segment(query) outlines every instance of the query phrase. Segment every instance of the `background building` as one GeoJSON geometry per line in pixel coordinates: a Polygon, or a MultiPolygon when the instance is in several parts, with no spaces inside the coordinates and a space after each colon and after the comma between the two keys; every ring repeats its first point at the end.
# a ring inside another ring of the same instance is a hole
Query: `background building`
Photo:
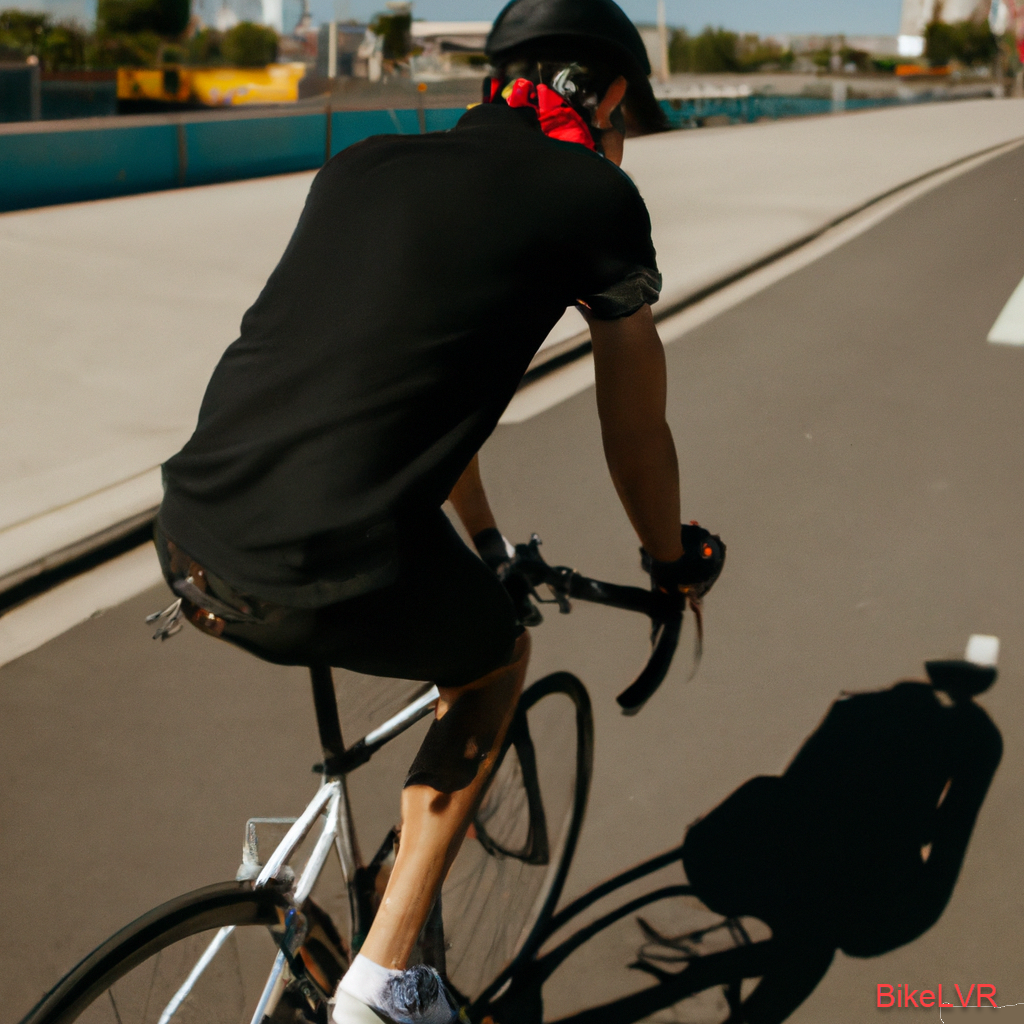
{"type": "Polygon", "coordinates": [[[486,39],[491,27],[491,21],[442,22],[438,21],[412,21],[411,32],[413,47],[422,51],[411,58],[411,69],[414,78],[423,81],[439,78],[450,78],[461,74],[479,76],[487,62],[483,52],[486,39]]]}

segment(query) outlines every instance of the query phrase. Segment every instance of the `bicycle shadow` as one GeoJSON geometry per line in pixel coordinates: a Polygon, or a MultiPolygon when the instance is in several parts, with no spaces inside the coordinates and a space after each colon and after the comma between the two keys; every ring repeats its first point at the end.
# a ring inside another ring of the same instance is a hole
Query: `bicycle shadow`
{"type": "Polygon", "coordinates": [[[637,918],[646,940],[631,967],[655,978],[655,986],[560,1019],[559,1024],[631,1024],[711,987],[722,986],[728,1008],[727,1024],[779,1024],[809,996],[828,970],[837,949],[857,958],[881,955],[918,938],[938,920],[951,897],[978,814],[1002,754],[1002,735],[987,714],[972,698],[993,684],[997,670],[962,661],[927,662],[930,682],[902,681],[885,690],[845,695],[837,700],[781,776],[755,776],[690,827],[681,846],[617,876],[576,900],[551,920],[550,936],[602,897],[679,859],[690,884],[664,887],[628,902],[592,922],[529,964],[493,1005],[492,1018],[501,1024],[539,1024],[543,1017],[541,986],[568,956],[604,929],[650,904],[674,896],[693,895],[726,920],[713,927],[671,936],[637,918]],[[708,933],[725,928],[733,935],[733,949],[702,953],[708,933]],[[739,918],[760,918],[772,931],[771,939],[752,942],[739,918]],[[762,978],[751,996],[742,999],[741,979],[762,978]]]}

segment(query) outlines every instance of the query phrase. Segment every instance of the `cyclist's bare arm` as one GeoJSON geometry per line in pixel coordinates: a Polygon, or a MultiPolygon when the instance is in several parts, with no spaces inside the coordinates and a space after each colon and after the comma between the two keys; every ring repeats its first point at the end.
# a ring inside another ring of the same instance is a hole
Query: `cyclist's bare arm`
{"type": "MultiPolygon", "coordinates": [[[[589,317],[597,378],[597,398],[605,453],[611,477],[624,507],[644,547],[659,561],[673,561],[682,554],[679,531],[680,513],[678,470],[674,442],[665,418],[666,372],[663,346],[657,334],[649,306],[645,305],[632,316],[608,322],[589,317]]],[[[475,455],[448,496],[471,537],[497,525],[480,480],[479,457],[475,455]]]]}
{"type": "Polygon", "coordinates": [[[675,446],[666,418],[666,368],[664,351],[648,304],[631,316],[606,322],[589,317],[595,364],[597,403],[607,464],[617,493],[642,544],[655,559],[668,563],[681,557],[679,477],[675,446]]]}
{"type": "Polygon", "coordinates": [[[483,488],[479,466],[479,455],[475,455],[451,491],[449,499],[471,538],[475,537],[483,530],[496,527],[496,522],[483,488]]]}

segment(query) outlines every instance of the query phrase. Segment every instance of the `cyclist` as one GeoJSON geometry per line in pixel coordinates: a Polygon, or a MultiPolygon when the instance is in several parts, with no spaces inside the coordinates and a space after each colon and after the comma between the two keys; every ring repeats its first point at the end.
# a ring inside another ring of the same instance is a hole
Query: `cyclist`
{"type": "Polygon", "coordinates": [[[645,205],[620,163],[627,119],[641,133],[665,127],[647,78],[650,69],[640,35],[612,0],[514,0],[499,15],[487,43],[496,74],[485,83],[485,96],[448,133],[375,137],[341,151],[318,173],[286,252],[212,375],[191,441],[164,466],[165,495],[158,521],[158,548],[166,576],[192,623],[276,663],[333,665],[372,675],[433,680],[442,697],[402,793],[402,831],[396,861],[371,930],[335,996],[334,1021],[448,1022],[456,1012],[435,972],[407,962],[501,747],[526,670],[530,642],[496,573],[510,558],[481,485],[477,453],[512,396],[538,346],[570,303],[577,303],[591,325],[603,443],[613,482],[662,587],[710,585],[721,564],[721,550],[693,527],[680,528],[678,468],[666,414],[666,363],[650,310],[661,288],[645,205]],[[440,506],[449,497],[482,558],[465,548],[440,506]]]}

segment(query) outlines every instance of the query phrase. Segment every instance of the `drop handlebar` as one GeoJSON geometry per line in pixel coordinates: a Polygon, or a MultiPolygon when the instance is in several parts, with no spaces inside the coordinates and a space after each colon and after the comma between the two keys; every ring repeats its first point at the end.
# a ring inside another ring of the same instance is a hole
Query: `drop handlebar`
{"type": "Polygon", "coordinates": [[[522,623],[536,626],[542,619],[534,603],[556,603],[563,614],[571,611],[571,598],[645,614],[651,620],[653,649],[644,668],[633,683],[616,698],[625,715],[635,715],[663,682],[671,665],[679,641],[685,600],[682,595],[671,595],[661,591],[606,583],[586,577],[567,567],[548,565],[538,551],[542,540],[534,533],[529,543],[516,545],[514,558],[504,576],[504,583],[517,607],[522,623]],[[549,598],[542,597],[536,589],[544,584],[553,595],[549,598]]]}

